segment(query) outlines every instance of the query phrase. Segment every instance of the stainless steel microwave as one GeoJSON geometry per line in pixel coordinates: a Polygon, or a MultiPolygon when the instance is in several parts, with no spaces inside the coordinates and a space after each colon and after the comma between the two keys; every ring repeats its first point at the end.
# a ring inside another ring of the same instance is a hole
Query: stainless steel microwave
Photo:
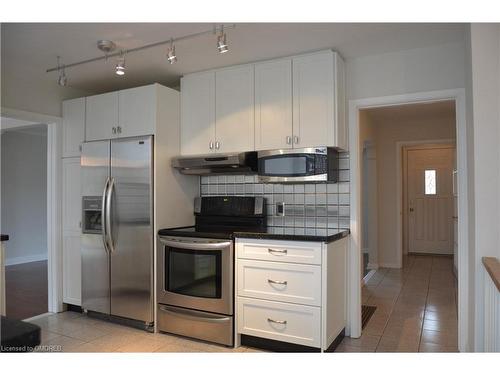
{"type": "Polygon", "coordinates": [[[265,151],[258,151],[258,174],[260,182],[337,182],[338,178],[338,152],[335,148],[327,147],[313,147],[311,148],[288,149],[265,151]]]}

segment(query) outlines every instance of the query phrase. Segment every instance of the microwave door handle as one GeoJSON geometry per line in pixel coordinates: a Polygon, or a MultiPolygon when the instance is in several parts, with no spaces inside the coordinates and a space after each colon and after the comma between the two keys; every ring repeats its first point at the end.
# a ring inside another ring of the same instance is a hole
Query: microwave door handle
{"type": "Polygon", "coordinates": [[[106,209],[106,201],[108,188],[110,180],[109,176],[106,180],[104,187],[102,196],[101,217],[101,230],[103,243],[106,253],[109,253],[108,241],[107,230],[106,209]]]}
{"type": "Polygon", "coordinates": [[[112,253],[115,251],[114,246],[112,235],[112,217],[111,213],[112,207],[112,199],[114,190],[115,182],[114,178],[111,177],[106,196],[106,220],[105,218],[106,224],[106,231],[109,249],[109,252],[112,253]]]}
{"type": "Polygon", "coordinates": [[[159,241],[164,245],[171,247],[192,250],[214,250],[226,248],[231,245],[231,241],[219,242],[209,242],[205,243],[197,242],[184,242],[173,240],[171,240],[160,237],[159,241]]]}

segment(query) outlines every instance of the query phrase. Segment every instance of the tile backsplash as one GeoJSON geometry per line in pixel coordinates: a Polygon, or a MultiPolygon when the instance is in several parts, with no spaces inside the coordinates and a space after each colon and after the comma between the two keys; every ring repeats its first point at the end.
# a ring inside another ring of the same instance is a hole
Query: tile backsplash
{"type": "Polygon", "coordinates": [[[202,176],[200,180],[200,188],[201,196],[217,196],[226,195],[249,196],[262,196],[266,198],[268,226],[275,227],[275,231],[290,234],[325,235],[328,229],[349,229],[350,196],[349,175],[349,154],[342,151],[339,155],[339,181],[335,183],[296,183],[279,184],[259,183],[256,175],[236,175],[202,176]],[[285,202],[285,216],[276,216],[276,206],[278,202],[285,202]]]}

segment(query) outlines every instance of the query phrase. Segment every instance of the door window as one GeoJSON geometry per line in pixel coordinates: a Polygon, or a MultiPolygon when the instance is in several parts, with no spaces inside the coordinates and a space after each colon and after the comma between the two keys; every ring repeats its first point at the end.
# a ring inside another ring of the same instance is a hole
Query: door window
{"type": "Polygon", "coordinates": [[[425,182],[424,180],[425,186],[425,195],[436,195],[436,170],[425,170],[425,182]]]}

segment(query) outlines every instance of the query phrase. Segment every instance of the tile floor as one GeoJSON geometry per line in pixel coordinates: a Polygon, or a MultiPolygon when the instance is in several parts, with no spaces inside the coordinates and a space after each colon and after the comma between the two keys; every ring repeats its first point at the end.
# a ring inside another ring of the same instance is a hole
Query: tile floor
{"type": "Polygon", "coordinates": [[[79,313],[69,312],[50,314],[27,320],[38,325],[42,328],[42,339],[39,351],[44,352],[240,352],[262,352],[251,348],[243,347],[233,349],[222,346],[166,334],[155,334],[88,317],[79,313]]]}
{"type": "Polygon", "coordinates": [[[404,258],[404,265],[402,269],[380,269],[372,276],[363,289],[362,303],[369,305],[376,305],[377,309],[365,328],[362,335],[359,339],[345,338],[336,351],[341,352],[457,352],[457,291],[456,280],[452,272],[453,262],[452,257],[438,256],[409,256],[404,258]]]}
{"type": "MultiPolygon", "coordinates": [[[[363,289],[363,304],[377,305],[377,309],[371,318],[359,339],[345,338],[335,352],[457,352],[457,314],[456,281],[452,272],[452,259],[448,257],[432,256],[405,256],[403,269],[379,269],[372,277],[363,289]]],[[[233,349],[217,345],[166,334],[152,334],[139,330],[91,318],[75,312],[66,312],[58,314],[49,314],[30,320],[42,328],[42,351],[87,352],[260,352],[252,348],[244,347],[233,349]]]]}

